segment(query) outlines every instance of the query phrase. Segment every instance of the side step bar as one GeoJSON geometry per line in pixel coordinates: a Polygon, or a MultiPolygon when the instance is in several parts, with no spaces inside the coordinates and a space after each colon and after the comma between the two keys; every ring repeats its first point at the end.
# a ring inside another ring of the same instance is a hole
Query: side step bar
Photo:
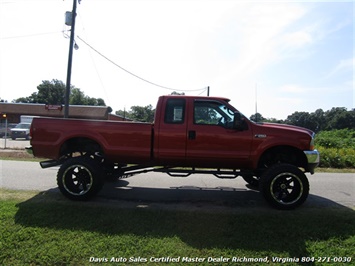
{"type": "MultiPolygon", "coordinates": [[[[119,168],[114,170],[113,174],[119,178],[126,178],[138,174],[152,172],[158,172],[165,173],[173,177],[187,177],[193,174],[212,174],[221,179],[234,179],[241,175],[246,173],[250,173],[250,172],[234,169],[215,169],[217,170],[209,169],[199,169],[193,168],[189,169],[185,168],[163,167],[155,167],[151,165],[148,164],[144,165],[136,165],[119,168]]],[[[40,166],[44,169],[47,168],[61,165],[64,161],[56,160],[48,160],[40,162],[40,166]]]]}

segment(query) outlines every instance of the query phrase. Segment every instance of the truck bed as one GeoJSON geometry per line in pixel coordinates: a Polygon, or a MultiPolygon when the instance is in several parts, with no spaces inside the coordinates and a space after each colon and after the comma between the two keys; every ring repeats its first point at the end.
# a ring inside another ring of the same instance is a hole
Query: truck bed
{"type": "Polygon", "coordinates": [[[90,120],[71,119],[49,118],[42,118],[35,118],[32,123],[31,140],[31,144],[36,147],[34,154],[37,157],[56,159],[60,159],[61,152],[71,140],[73,138],[77,139],[79,138],[92,140],[99,144],[106,158],[114,162],[131,163],[136,163],[145,162],[150,159],[152,152],[152,139],[153,125],[149,123],[90,120]]]}

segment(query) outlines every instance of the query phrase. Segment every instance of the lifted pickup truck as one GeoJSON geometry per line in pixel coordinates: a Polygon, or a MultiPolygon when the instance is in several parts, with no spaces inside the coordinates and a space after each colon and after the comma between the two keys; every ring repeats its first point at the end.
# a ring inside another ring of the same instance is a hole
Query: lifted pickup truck
{"type": "Polygon", "coordinates": [[[194,173],[210,173],[219,178],[235,178],[240,176],[252,186],[259,188],[261,193],[272,206],[281,209],[292,209],[302,204],[309,194],[309,184],[305,172],[313,173],[319,162],[319,153],[314,148],[314,133],[308,129],[286,125],[266,123],[255,123],[250,121],[229,103],[229,99],[219,97],[179,96],[161,96],[157,104],[154,123],[125,122],[46,118],[34,118],[31,128],[31,146],[26,149],[35,156],[51,159],[40,163],[43,168],[60,165],[57,177],[58,187],[65,196],[74,200],[88,200],[97,194],[107,178],[120,178],[149,171],[164,172],[172,176],[187,176],[194,173]]]}

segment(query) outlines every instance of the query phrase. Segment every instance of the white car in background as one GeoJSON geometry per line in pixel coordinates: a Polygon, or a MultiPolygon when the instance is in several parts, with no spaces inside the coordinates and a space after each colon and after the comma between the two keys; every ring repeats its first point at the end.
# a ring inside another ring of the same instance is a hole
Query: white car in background
{"type": "Polygon", "coordinates": [[[12,140],[16,140],[18,138],[24,138],[27,140],[29,140],[30,136],[30,129],[31,123],[20,123],[16,125],[16,127],[11,129],[11,138],[12,140]]]}

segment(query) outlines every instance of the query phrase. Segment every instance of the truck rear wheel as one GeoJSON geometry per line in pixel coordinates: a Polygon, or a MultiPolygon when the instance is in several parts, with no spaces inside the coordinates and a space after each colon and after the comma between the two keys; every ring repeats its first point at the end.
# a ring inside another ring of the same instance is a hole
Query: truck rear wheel
{"type": "Polygon", "coordinates": [[[309,192],[309,183],[307,178],[301,170],[295,166],[288,164],[276,164],[265,171],[260,180],[260,190],[267,202],[276,208],[286,210],[295,208],[299,206],[307,199],[309,192]]]}
{"type": "Polygon", "coordinates": [[[103,185],[104,181],[101,176],[99,164],[93,159],[89,157],[74,157],[64,162],[60,168],[57,175],[57,183],[60,190],[67,198],[74,200],[88,200],[92,198],[99,192],[103,185]]]}

